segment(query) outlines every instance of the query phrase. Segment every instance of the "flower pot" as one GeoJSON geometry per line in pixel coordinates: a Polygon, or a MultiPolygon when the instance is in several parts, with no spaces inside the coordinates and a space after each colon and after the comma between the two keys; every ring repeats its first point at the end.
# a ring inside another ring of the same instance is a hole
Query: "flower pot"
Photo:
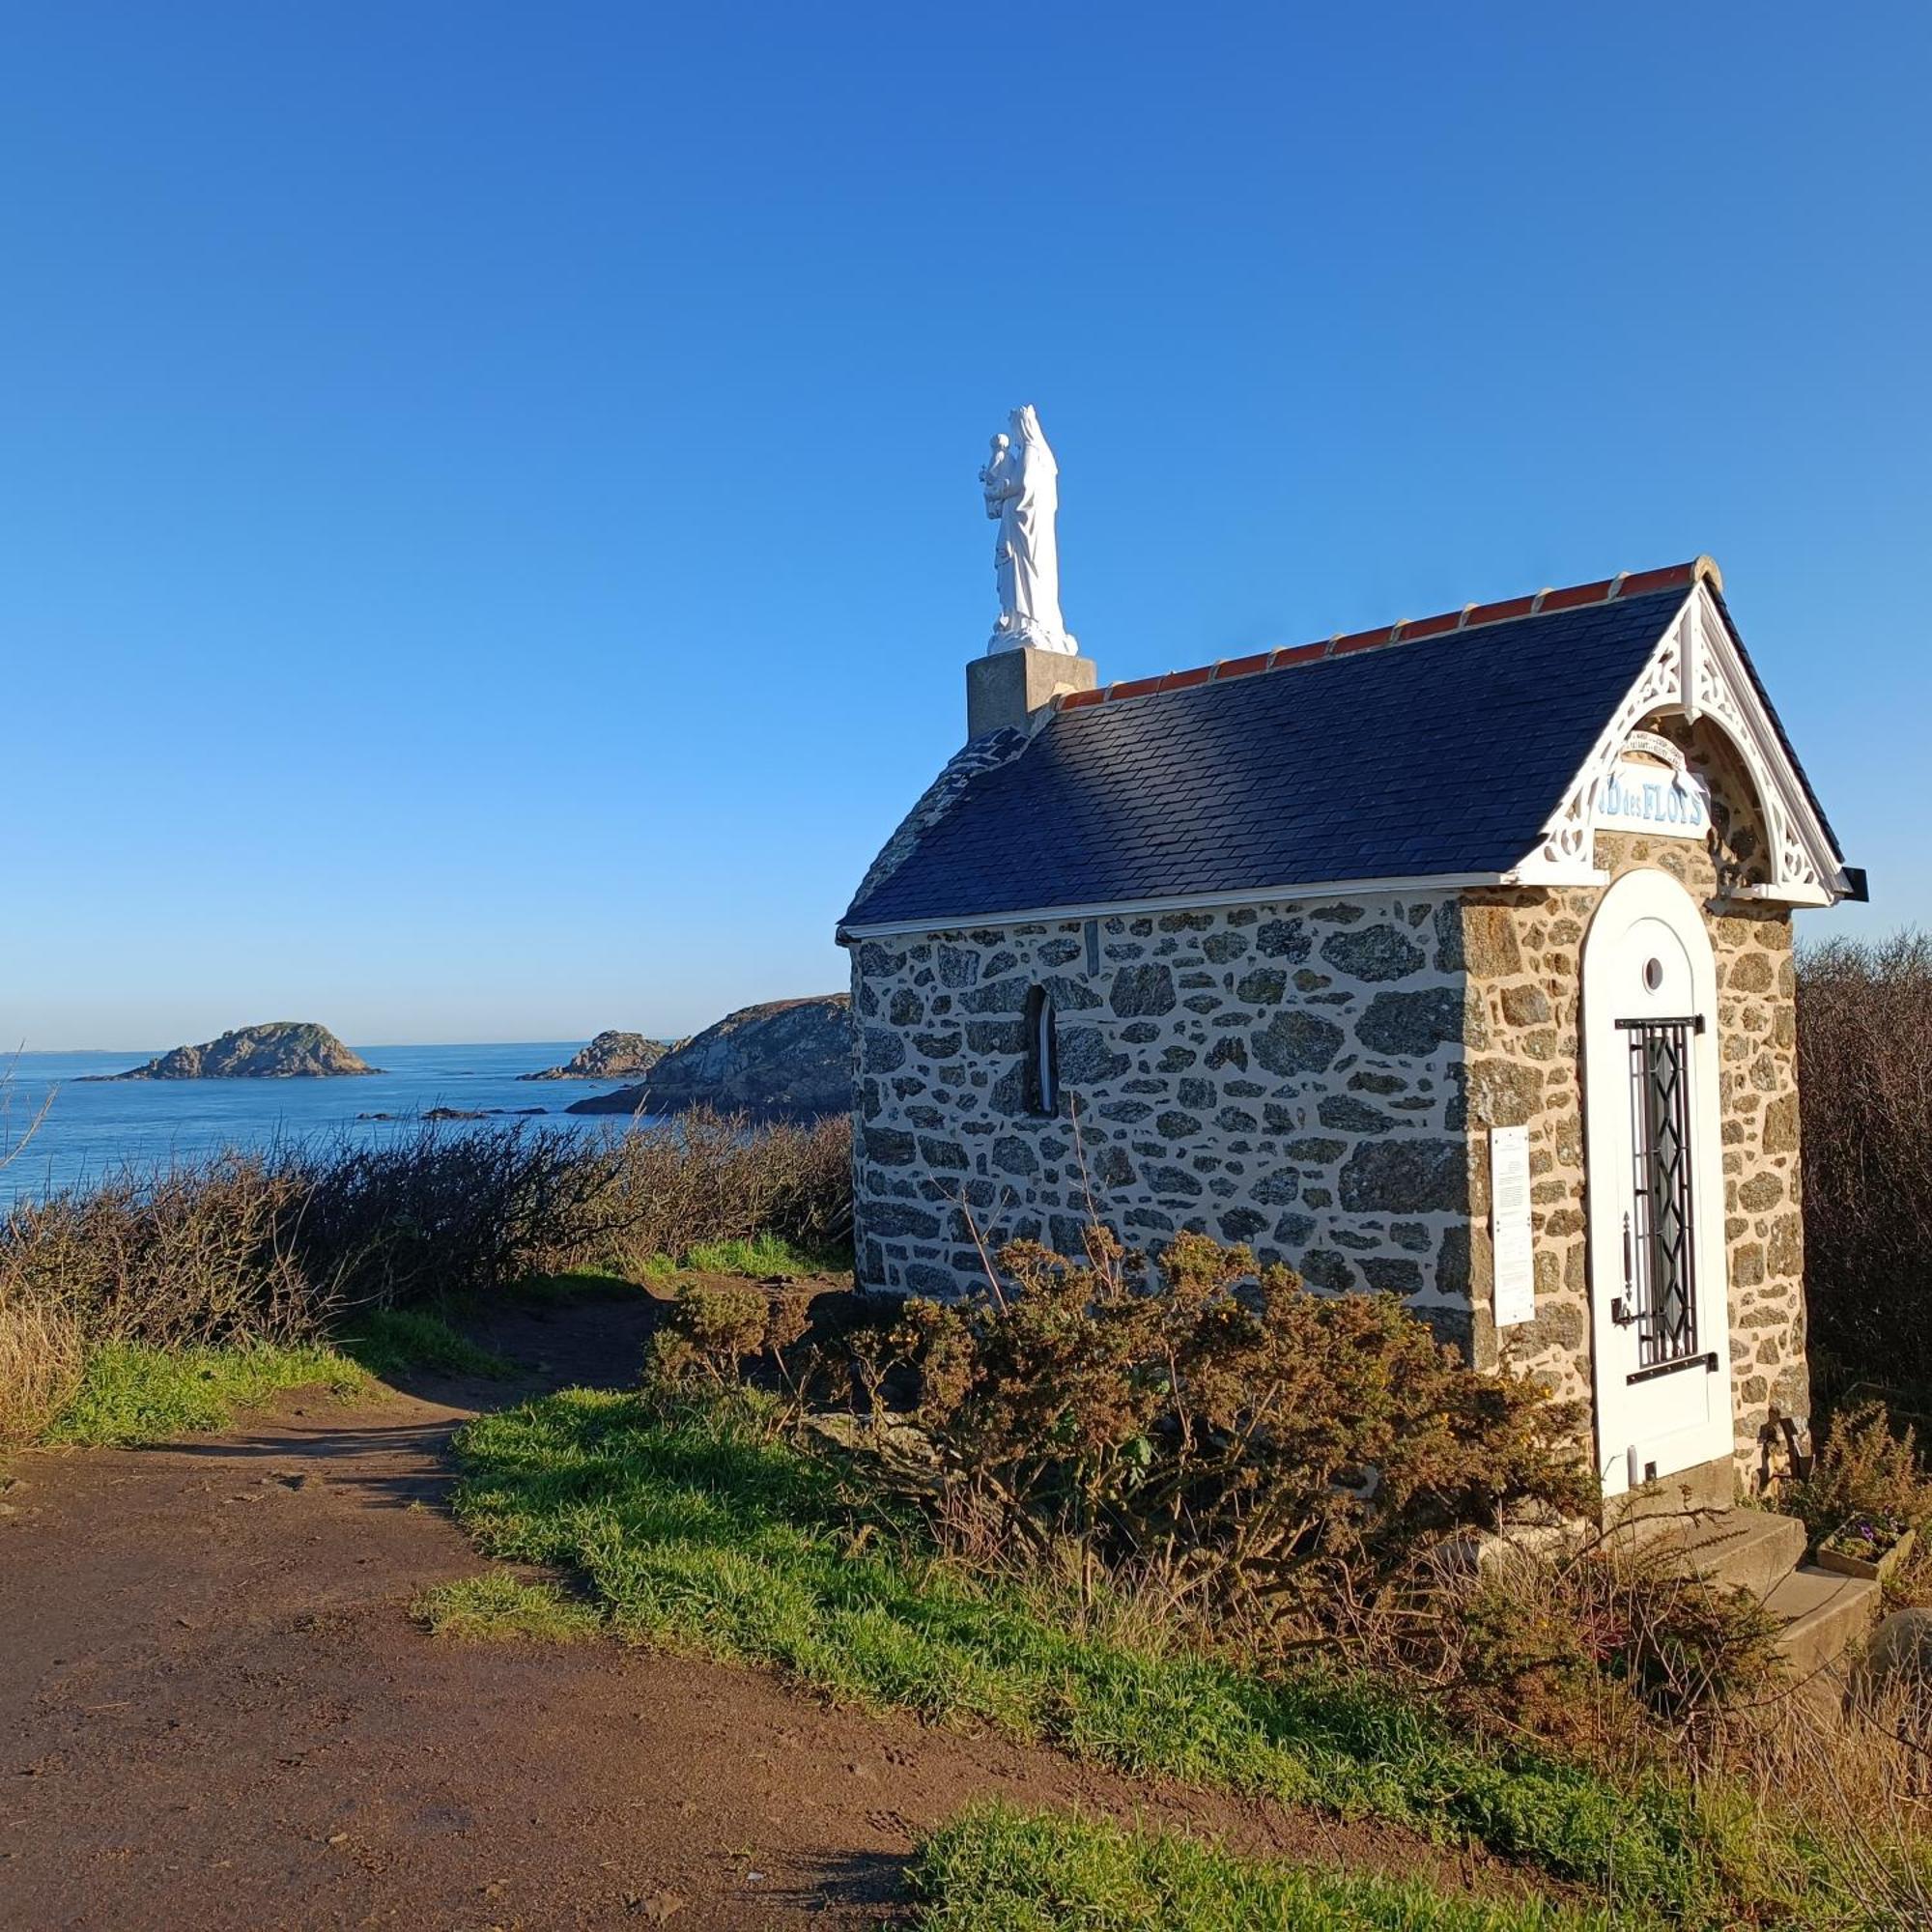
{"type": "Polygon", "coordinates": [[[1915,1531],[1908,1526],[1889,1546],[1868,1554],[1833,1548],[1828,1543],[1818,1548],[1816,1560],[1820,1567],[1834,1573],[1860,1578],[1883,1581],[1890,1575],[1909,1552],[1915,1541],[1915,1531]]]}

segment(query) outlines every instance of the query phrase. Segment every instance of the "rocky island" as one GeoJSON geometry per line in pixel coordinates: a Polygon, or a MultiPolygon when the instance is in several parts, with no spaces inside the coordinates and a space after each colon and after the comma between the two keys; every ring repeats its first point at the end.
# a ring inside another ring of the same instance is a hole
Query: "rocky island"
{"type": "Polygon", "coordinates": [[[671,1050],[670,1044],[631,1032],[605,1030],[564,1065],[517,1076],[522,1081],[547,1081],[571,1079],[605,1080],[640,1077],[649,1074],[671,1050]]]}
{"type": "Polygon", "coordinates": [[[739,1009],[661,1058],[645,1081],[575,1102],[564,1111],[573,1114],[673,1114],[702,1105],[761,1120],[812,1120],[850,1109],[852,1060],[851,1008],[848,994],[837,994],[774,1002],[739,1009]]]}
{"type": "Polygon", "coordinates": [[[320,1024],[299,1022],[275,1022],[227,1032],[208,1043],[180,1046],[138,1066],[118,1074],[86,1076],[104,1081],[319,1077],[367,1075],[379,1072],[320,1024]]]}

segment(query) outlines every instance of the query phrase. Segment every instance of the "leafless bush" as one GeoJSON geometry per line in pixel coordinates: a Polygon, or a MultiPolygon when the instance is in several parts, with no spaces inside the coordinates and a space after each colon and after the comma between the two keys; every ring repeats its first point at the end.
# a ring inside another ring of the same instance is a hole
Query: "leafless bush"
{"type": "Polygon", "coordinates": [[[743,1119],[696,1109],[672,1122],[641,1126],[577,1156],[577,1188],[553,1200],[540,1229],[531,1228],[528,1265],[554,1271],[581,1265],[633,1269],[654,1254],[681,1255],[696,1245],[772,1233],[805,1250],[831,1251],[849,1239],[852,1226],[849,1120],[839,1116],[808,1127],[780,1123],[750,1132],[743,1119]]]}
{"type": "Polygon", "coordinates": [[[491,1289],[527,1274],[587,1268],[632,1270],[653,1255],[769,1232],[804,1247],[830,1248],[850,1226],[849,1129],[844,1122],[751,1129],[742,1120],[702,1114],[601,1139],[524,1125],[452,1135],[427,1127],[376,1148],[290,1147],[121,1176],[96,1186],[16,1203],[0,1225],[0,1366],[9,1394],[0,1437],[26,1435],[84,1348],[112,1338],[167,1346],[313,1337],[347,1310],[491,1289]]]}
{"type": "Polygon", "coordinates": [[[1912,931],[1873,945],[1838,940],[1800,954],[1798,1017],[1807,1292],[1817,1369],[1829,1396],[1871,1381],[1922,1396],[1932,1385],[1932,1325],[1924,1318],[1932,1288],[1932,935],[1912,931]]]}
{"type": "Polygon", "coordinates": [[[250,1338],[289,1340],[315,1332],[332,1306],[334,1282],[319,1283],[310,1276],[291,1246],[309,1180],[297,1160],[286,1156],[237,1154],[142,1176],[128,1173],[94,1188],[14,1205],[0,1233],[0,1298],[10,1306],[60,1310],[90,1339],[140,1340],[165,1346],[250,1338]]]}

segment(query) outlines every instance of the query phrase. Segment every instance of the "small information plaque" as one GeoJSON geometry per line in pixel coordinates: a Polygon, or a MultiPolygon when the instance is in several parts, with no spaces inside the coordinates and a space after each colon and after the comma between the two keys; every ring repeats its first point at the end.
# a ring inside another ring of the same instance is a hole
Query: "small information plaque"
{"type": "Polygon", "coordinates": [[[1490,1133],[1492,1251],[1493,1259],[1493,1317],[1498,1327],[1531,1321],[1536,1316],[1527,1127],[1492,1127],[1490,1133]]]}

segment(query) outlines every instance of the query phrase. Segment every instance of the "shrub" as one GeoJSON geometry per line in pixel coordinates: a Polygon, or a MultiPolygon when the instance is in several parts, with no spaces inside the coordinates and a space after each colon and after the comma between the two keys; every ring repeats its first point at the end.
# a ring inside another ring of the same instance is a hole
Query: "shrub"
{"type": "Polygon", "coordinates": [[[743,1119],[696,1110],[670,1122],[632,1129],[598,1146],[571,1145],[585,1185],[533,1233],[523,1264],[535,1273],[602,1266],[635,1274],[654,1256],[684,1256],[707,1244],[746,1241],[766,1234],[796,1248],[821,1254],[837,1248],[851,1233],[850,1124],[842,1116],[807,1127],[778,1124],[752,1131],[743,1119]]]}
{"type": "Polygon", "coordinates": [[[850,1233],[849,1123],[752,1128],[742,1120],[698,1112],[674,1122],[598,1138],[526,1124],[449,1135],[431,1126],[372,1148],[288,1146],[117,1177],[99,1185],[14,1203],[0,1230],[0,1441],[30,1439],[73,1383],[82,1357],[111,1342],[164,1349],[308,1345],[382,1310],[498,1287],[528,1275],[592,1271],[639,1273],[649,1256],[762,1237],[821,1252],[850,1233]]]}
{"type": "Polygon", "coordinates": [[[1896,1425],[1884,1404],[1867,1399],[1832,1418],[1807,1476],[1790,1488],[1786,1502],[1804,1520],[1814,1548],[1850,1522],[1861,1520],[1885,1520],[1917,1530],[1917,1541],[1905,1563],[1887,1579],[1887,1597],[1893,1602],[1932,1602],[1932,1480],[1923,1465],[1914,1429],[1896,1425]]]}
{"type": "Polygon", "coordinates": [[[1561,1555],[1518,1548],[1494,1551],[1479,1575],[1440,1591],[1426,1617],[1403,1625],[1405,1659],[1424,1675],[1445,1684],[1459,1712],[1481,1726],[1503,1725],[1601,1754],[1641,1748],[1642,1719],[1662,1720],[1676,1742],[1703,1740],[1713,1722],[1774,1692],[1783,1678],[1776,1619],[1750,1594],[1712,1587],[1675,1571],[1662,1548],[1633,1549],[1626,1541],[1593,1540],[1561,1555]]]}
{"type": "Polygon", "coordinates": [[[296,1342],[317,1334],[339,1297],[339,1284],[326,1273],[320,1279],[294,1251],[293,1236],[312,1188],[297,1158],[289,1153],[235,1154],[142,1176],[128,1173],[94,1188],[14,1205],[0,1233],[0,1298],[12,1305],[62,1310],[87,1339],[138,1342],[160,1347],[249,1341],[296,1342]]]}
{"type": "Polygon", "coordinates": [[[807,1297],[781,1290],[775,1292],[754,1283],[718,1285],[684,1282],[653,1339],[647,1364],[647,1378],[670,1387],[699,1379],[724,1388],[739,1381],[749,1364],[761,1360],[774,1362],[805,1334],[809,1319],[807,1297]]]}
{"type": "MultiPolygon", "coordinates": [[[[918,1379],[913,1414],[950,1476],[937,1500],[956,1542],[961,1521],[979,1523],[989,1547],[1076,1545],[1085,1559],[1157,1579],[1166,1600],[1225,1630],[1232,1622],[1264,1631],[1341,1590],[1387,1579],[1427,1549],[1529,1511],[1562,1515],[1584,1509],[1595,1492],[1573,1444],[1577,1416],[1524,1378],[1471,1373],[1393,1297],[1318,1296],[1282,1265],[1258,1269],[1251,1252],[1192,1234],[1179,1236],[1151,1270],[1104,1230],[1092,1230],[1084,1265],[1020,1242],[998,1258],[1004,1280],[963,1306],[910,1302],[894,1339],[918,1379]]],[[[882,1432],[880,1462],[890,1478],[898,1465],[882,1432]]],[[[930,1469],[901,1487],[930,1496],[930,1469]]]]}
{"type": "Polygon", "coordinates": [[[1932,1385],[1932,1326],[1923,1318],[1932,1290],[1932,935],[1912,931],[1873,945],[1838,939],[1799,955],[1798,1023],[1807,1293],[1817,1372],[1828,1397],[1868,1379],[1922,1397],[1932,1385]]]}

